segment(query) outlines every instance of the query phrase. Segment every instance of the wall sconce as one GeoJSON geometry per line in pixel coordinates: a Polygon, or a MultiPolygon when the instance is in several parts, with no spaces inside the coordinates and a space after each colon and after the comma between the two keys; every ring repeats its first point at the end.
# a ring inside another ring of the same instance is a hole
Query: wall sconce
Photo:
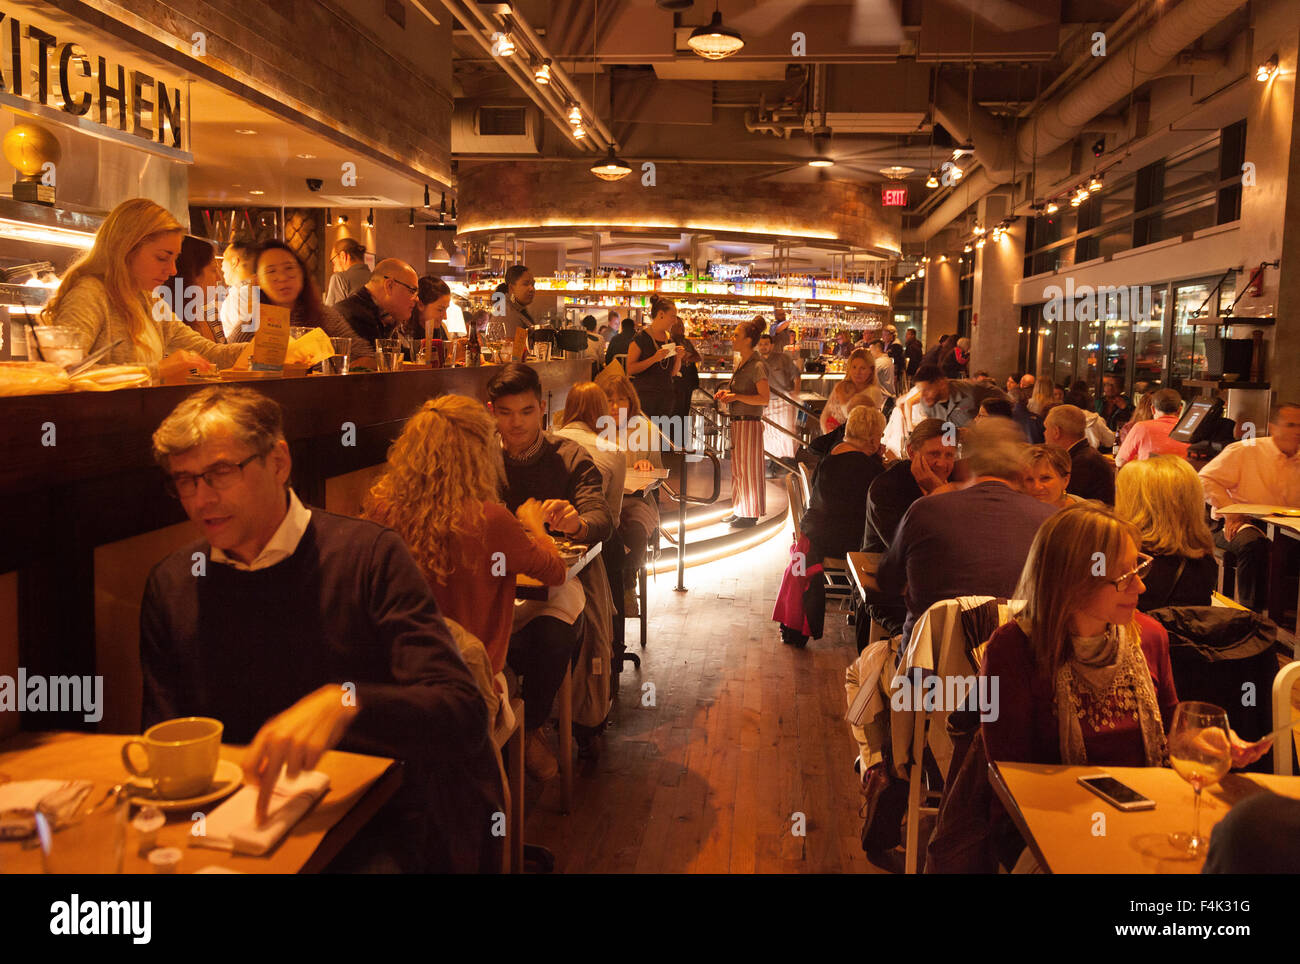
{"type": "Polygon", "coordinates": [[[1267,82],[1274,74],[1278,68],[1279,60],[1278,56],[1275,52],[1268,60],[1258,66],[1255,75],[1256,80],[1262,83],[1267,82]]]}

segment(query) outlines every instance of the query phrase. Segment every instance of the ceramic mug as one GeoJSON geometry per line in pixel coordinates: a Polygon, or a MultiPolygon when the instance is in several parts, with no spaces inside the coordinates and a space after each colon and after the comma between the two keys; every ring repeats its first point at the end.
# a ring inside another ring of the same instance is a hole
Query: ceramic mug
{"type": "Polygon", "coordinates": [[[176,799],[200,795],[211,787],[219,763],[223,724],[214,718],[187,717],[159,723],[147,729],[141,738],[128,741],[121,749],[123,765],[131,774],[150,780],[158,796],[169,799],[176,799]],[[137,768],[130,755],[133,746],[142,747],[148,759],[146,768],[137,768]]]}

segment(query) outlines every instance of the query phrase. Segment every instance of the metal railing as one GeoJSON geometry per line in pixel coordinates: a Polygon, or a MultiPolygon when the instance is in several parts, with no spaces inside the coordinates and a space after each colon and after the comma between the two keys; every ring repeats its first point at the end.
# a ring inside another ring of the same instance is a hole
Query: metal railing
{"type": "MultiPolygon", "coordinates": [[[[678,505],[677,534],[676,544],[677,552],[677,584],[674,591],[685,592],[684,578],[686,543],[686,505],[711,505],[717,501],[721,492],[721,463],[717,455],[706,446],[701,452],[689,452],[677,445],[660,430],[658,435],[667,448],[661,448],[662,456],[666,459],[677,460],[679,488],[674,489],[671,483],[671,468],[669,478],[664,481],[663,487],[678,505]],[[687,460],[690,455],[700,455],[709,460],[713,471],[711,494],[705,499],[687,494],[688,483],[687,460]]],[[[690,417],[694,417],[694,408],[692,408],[690,417]]]]}

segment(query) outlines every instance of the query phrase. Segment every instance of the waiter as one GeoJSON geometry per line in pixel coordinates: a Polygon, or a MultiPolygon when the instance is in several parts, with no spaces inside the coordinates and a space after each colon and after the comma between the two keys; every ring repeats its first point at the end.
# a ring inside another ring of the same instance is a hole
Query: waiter
{"type": "Polygon", "coordinates": [[[513,265],[506,271],[504,283],[504,293],[499,288],[496,295],[505,297],[494,297],[493,314],[503,317],[507,339],[513,340],[516,332],[520,327],[527,329],[536,324],[528,309],[535,297],[535,281],[532,273],[525,265],[513,265]]]}

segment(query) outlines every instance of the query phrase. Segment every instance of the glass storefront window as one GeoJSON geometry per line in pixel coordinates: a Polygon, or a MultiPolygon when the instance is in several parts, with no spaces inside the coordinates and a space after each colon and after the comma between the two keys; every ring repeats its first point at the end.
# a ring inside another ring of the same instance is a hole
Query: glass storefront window
{"type": "Polygon", "coordinates": [[[1056,342],[1055,361],[1053,371],[1054,382],[1058,385],[1068,385],[1075,377],[1075,371],[1080,322],[1074,321],[1061,321],[1057,323],[1055,338],[1056,342]]]}
{"type": "MultiPolygon", "coordinates": [[[[1175,288],[1174,299],[1172,377],[1184,379],[1194,378],[1206,368],[1204,343],[1205,325],[1191,325],[1191,313],[1198,310],[1207,300],[1213,281],[1208,281],[1181,285],[1175,288]]],[[[1209,310],[1208,304],[1203,311],[1201,321],[1209,310]]]]}
{"type": "Polygon", "coordinates": [[[1161,287],[1152,291],[1151,315],[1148,321],[1134,320],[1133,325],[1134,358],[1133,373],[1134,383],[1141,380],[1163,383],[1165,378],[1164,312],[1166,289],[1161,287]]]}

